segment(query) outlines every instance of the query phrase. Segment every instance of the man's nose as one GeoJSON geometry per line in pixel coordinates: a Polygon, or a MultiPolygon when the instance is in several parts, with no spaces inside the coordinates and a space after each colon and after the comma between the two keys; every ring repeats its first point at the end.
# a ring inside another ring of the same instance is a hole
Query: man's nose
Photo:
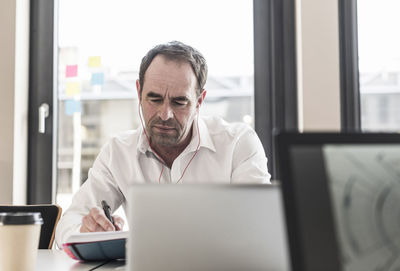
{"type": "Polygon", "coordinates": [[[168,103],[164,103],[161,107],[159,113],[159,117],[164,121],[165,121],[173,117],[173,111],[169,104],[168,103]]]}

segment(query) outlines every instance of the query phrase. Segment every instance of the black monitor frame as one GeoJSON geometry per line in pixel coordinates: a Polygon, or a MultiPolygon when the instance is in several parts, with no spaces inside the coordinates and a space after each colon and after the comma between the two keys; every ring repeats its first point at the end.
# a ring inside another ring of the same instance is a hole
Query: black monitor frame
{"type": "Polygon", "coordinates": [[[336,271],[341,270],[339,247],[337,243],[329,191],[322,157],[314,152],[319,150],[322,156],[320,145],[332,144],[400,144],[400,134],[382,133],[294,133],[286,132],[276,135],[278,154],[278,169],[281,183],[286,216],[287,227],[291,256],[292,270],[305,271],[321,270],[328,271],[336,271]],[[291,152],[294,148],[303,152],[303,156],[307,154],[303,151],[313,152],[309,159],[302,161],[302,166],[306,165],[311,170],[303,171],[301,178],[309,181],[298,183],[299,176],[292,176],[299,163],[293,163],[291,152]]]}

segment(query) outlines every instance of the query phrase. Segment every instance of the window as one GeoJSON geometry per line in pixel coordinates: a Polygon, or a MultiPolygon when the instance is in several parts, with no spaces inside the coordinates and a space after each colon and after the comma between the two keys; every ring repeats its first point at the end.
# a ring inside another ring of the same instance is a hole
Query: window
{"type": "Polygon", "coordinates": [[[397,34],[400,23],[400,18],[397,11],[400,10],[400,2],[396,0],[358,0],[358,35],[359,67],[360,92],[361,104],[361,122],[362,130],[367,131],[400,131],[400,38],[397,34]]]}
{"type": "Polygon", "coordinates": [[[254,89],[253,10],[253,1],[210,0],[194,1],[180,0],[166,1],[160,0],[130,1],[87,0],[83,1],[71,0],[59,0],[58,49],[58,100],[59,106],[58,137],[57,187],[56,202],[66,209],[70,203],[72,196],[87,178],[88,171],[103,144],[114,134],[125,130],[138,128],[139,122],[135,81],[138,77],[140,62],[145,53],[154,45],[172,40],[178,40],[193,46],[203,53],[208,62],[209,72],[206,88],[208,92],[202,111],[203,115],[218,115],[231,122],[245,122],[254,127],[253,98],[254,89]]]}
{"type": "Polygon", "coordinates": [[[69,205],[73,193],[86,179],[87,173],[102,145],[114,134],[120,131],[138,127],[135,83],[141,58],[155,44],[176,39],[194,46],[204,54],[209,64],[208,94],[201,113],[221,116],[230,121],[245,122],[254,127],[265,149],[271,175],[275,178],[280,177],[275,174],[273,130],[297,130],[297,102],[295,42],[295,0],[268,1],[262,0],[219,1],[179,0],[165,1],[157,0],[118,0],[114,1],[100,0],[62,0],[51,2],[38,0],[31,2],[30,27],[29,133],[28,154],[28,203],[32,204],[57,202],[64,208],[69,205]],[[48,117],[39,120],[38,110],[44,103],[50,108],[48,117]],[[38,133],[38,121],[46,124],[45,133],[38,133]]]}

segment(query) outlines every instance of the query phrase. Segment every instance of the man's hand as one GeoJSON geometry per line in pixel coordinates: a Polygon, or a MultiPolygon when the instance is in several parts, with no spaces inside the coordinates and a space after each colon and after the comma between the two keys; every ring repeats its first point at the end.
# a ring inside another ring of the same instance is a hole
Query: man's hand
{"type": "Polygon", "coordinates": [[[109,221],[105,215],[103,210],[99,207],[95,207],[90,210],[89,214],[83,217],[82,220],[82,226],[81,224],[80,232],[96,232],[109,231],[113,231],[117,230],[118,231],[122,230],[124,224],[124,220],[120,217],[116,215],[113,215],[114,225],[109,221]]]}

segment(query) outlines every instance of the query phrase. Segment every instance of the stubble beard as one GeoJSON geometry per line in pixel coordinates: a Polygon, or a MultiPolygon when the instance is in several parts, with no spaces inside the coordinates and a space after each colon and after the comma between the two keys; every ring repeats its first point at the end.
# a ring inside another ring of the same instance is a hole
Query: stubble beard
{"type": "Polygon", "coordinates": [[[147,125],[146,129],[150,137],[152,143],[155,144],[166,147],[172,147],[178,145],[179,142],[182,136],[182,129],[178,122],[172,119],[166,121],[158,120],[150,120],[149,124],[147,125]],[[161,125],[165,126],[172,127],[174,128],[173,133],[162,133],[155,131],[154,125],[161,125]]]}

